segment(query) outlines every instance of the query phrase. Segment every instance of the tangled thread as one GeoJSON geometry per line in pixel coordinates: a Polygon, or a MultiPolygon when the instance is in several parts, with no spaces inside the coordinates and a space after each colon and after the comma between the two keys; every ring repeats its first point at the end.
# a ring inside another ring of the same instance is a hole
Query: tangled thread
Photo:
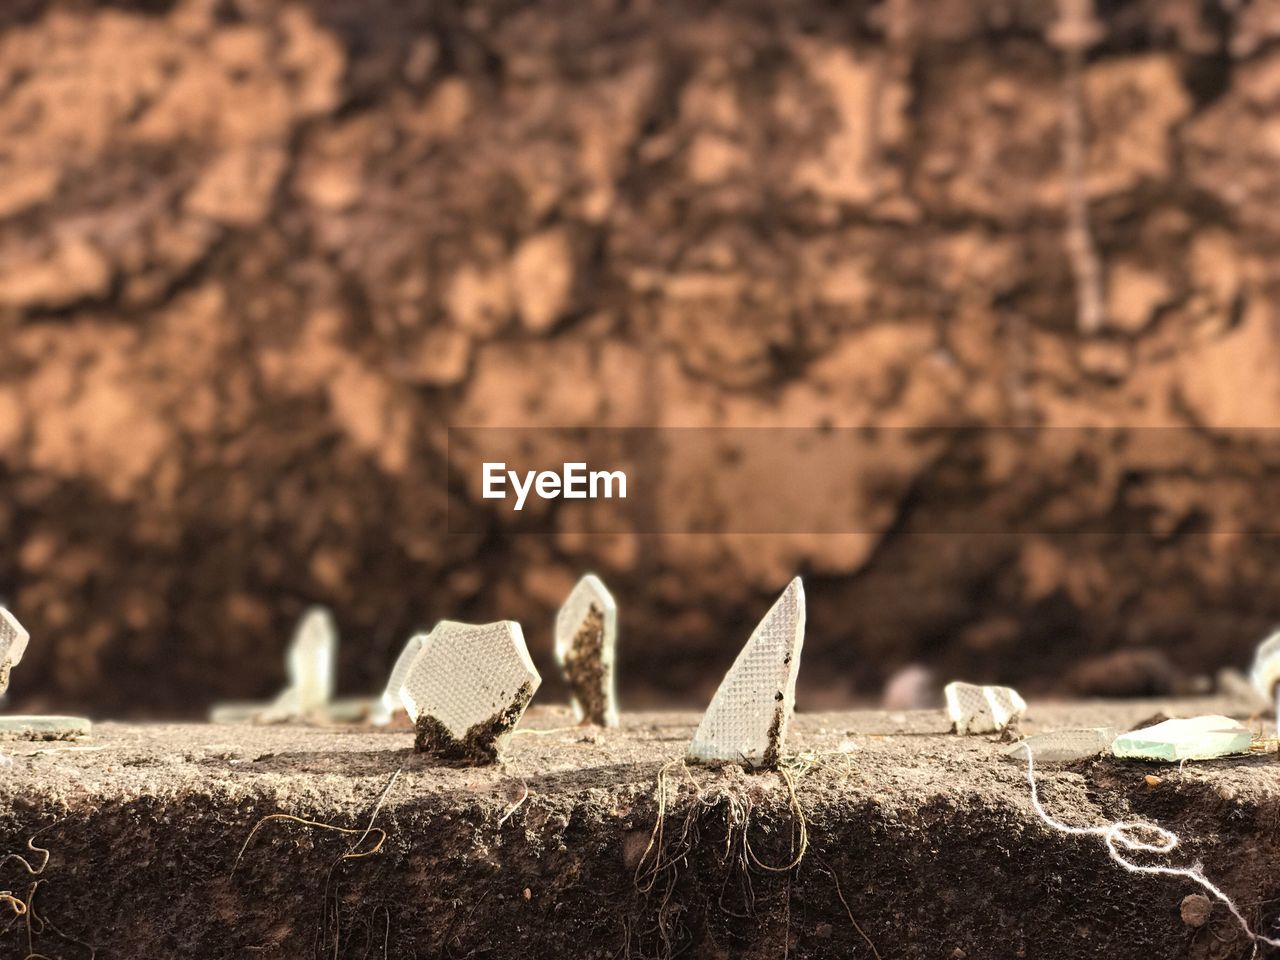
{"type": "Polygon", "coordinates": [[[1041,804],[1035,780],[1033,752],[1024,741],[1021,745],[1027,754],[1027,773],[1033,809],[1045,824],[1056,831],[1068,835],[1101,837],[1106,845],[1111,859],[1131,873],[1149,874],[1180,877],[1190,880],[1226,906],[1243,931],[1255,944],[1262,943],[1280,947],[1280,940],[1255,932],[1231,898],[1203,874],[1200,863],[1190,867],[1178,867],[1138,864],[1125,857],[1122,851],[1167,855],[1180,843],[1177,834],[1151,823],[1139,821],[1120,821],[1104,825],[1083,827],[1065,824],[1051,817],[1041,804]],[[1139,839],[1144,833],[1150,840],[1139,839]]]}

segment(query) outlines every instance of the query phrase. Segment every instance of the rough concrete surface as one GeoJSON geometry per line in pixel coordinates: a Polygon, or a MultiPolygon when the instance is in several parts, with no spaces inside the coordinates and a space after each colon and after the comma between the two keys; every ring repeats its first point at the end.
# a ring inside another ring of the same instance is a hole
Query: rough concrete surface
{"type": "MultiPolygon", "coordinates": [[[[0,864],[0,887],[25,902],[36,878],[35,910],[14,918],[0,940],[5,956],[25,956],[28,917],[34,915],[32,947],[52,957],[88,957],[87,943],[102,957],[653,957],[1111,958],[1246,957],[1252,948],[1220,903],[1200,927],[1183,922],[1182,900],[1199,889],[1185,879],[1127,874],[1109,860],[1101,839],[1054,834],[1037,819],[1030,805],[1024,765],[1004,758],[999,738],[951,736],[941,712],[800,715],[793,730],[789,768],[808,843],[796,868],[774,873],[800,850],[800,828],[783,774],[679,767],[696,718],[686,714],[628,714],[618,731],[571,727],[567,709],[534,708],[514,738],[503,767],[441,768],[413,752],[411,729],[101,724],[92,740],[75,744],[10,742],[15,767],[0,782],[1,848],[42,865],[27,843],[49,850],[48,864],[35,879],[14,857],[0,864]],[[343,827],[346,835],[266,815],[281,813],[343,827]],[[658,834],[658,780],[667,793],[658,834]]],[[[1182,837],[1168,864],[1199,863],[1260,930],[1280,916],[1280,758],[1270,753],[1176,767],[1103,759],[1046,767],[1037,774],[1045,806],[1061,821],[1089,826],[1121,818],[1148,818],[1182,837]]],[[[1153,715],[1239,709],[1215,701],[1214,703],[1032,704],[1026,730],[1105,723],[1124,728],[1153,715]]]]}

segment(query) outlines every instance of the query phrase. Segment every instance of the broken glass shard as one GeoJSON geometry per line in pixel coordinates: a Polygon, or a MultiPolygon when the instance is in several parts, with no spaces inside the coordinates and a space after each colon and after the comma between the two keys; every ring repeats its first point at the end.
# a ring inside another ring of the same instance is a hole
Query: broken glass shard
{"type": "Polygon", "coordinates": [[[1003,731],[1011,722],[1025,714],[1026,703],[1016,690],[1009,687],[952,682],[945,687],[944,692],[948,714],[954,726],[954,732],[962,734],[973,734],[1003,731]]]}
{"type": "Polygon", "coordinates": [[[29,640],[29,635],[16,618],[7,608],[0,606],[0,693],[7,691],[11,669],[20,662],[29,640]]]}
{"type": "Polygon", "coordinates": [[[400,692],[412,664],[429,634],[419,633],[410,637],[396,660],[379,702],[381,722],[387,722],[398,712],[405,709],[400,697],[400,692]]]}
{"type": "Polygon", "coordinates": [[[530,657],[519,624],[507,620],[478,626],[443,620],[428,634],[410,665],[400,691],[401,701],[417,728],[416,749],[446,761],[468,764],[495,763],[542,680],[530,657]]]}
{"type": "Polygon", "coordinates": [[[1112,752],[1115,757],[1175,762],[1183,760],[1202,760],[1249,753],[1252,742],[1252,732],[1236,720],[1220,715],[1205,715],[1186,719],[1170,719],[1146,728],[1121,734],[1112,743],[1112,752]]]}
{"type": "Polygon", "coordinates": [[[1113,728],[1099,727],[1097,728],[1065,729],[1041,733],[1029,736],[1005,750],[1005,755],[1017,759],[1025,759],[1029,749],[1035,762],[1063,762],[1093,757],[1109,752],[1116,733],[1113,728]]]}
{"type": "Polygon", "coordinates": [[[1276,631],[1260,643],[1256,651],[1250,677],[1253,687],[1268,704],[1274,704],[1277,712],[1277,724],[1280,729],[1280,631],[1276,631]]]}
{"type": "Polygon", "coordinates": [[[288,685],[275,700],[254,718],[260,722],[269,723],[323,715],[334,691],[338,635],[331,613],[323,607],[313,607],[305,613],[297,628],[286,656],[288,685]]]}
{"type": "Polygon", "coordinates": [[[558,612],[555,628],[555,657],[564,679],[570,690],[575,717],[580,722],[612,727],[618,724],[614,672],[617,625],[617,608],[612,596],[598,577],[587,573],[576,585],[558,612]]]}
{"type": "Polygon", "coordinates": [[[795,686],[805,629],[805,600],[802,582],[797,576],[789,585],[757,626],[717,690],[688,747],[688,759],[696,761],[737,761],[749,768],[771,768],[777,765],[794,705],[795,686]]]}
{"type": "Polygon", "coordinates": [[[334,692],[338,634],[332,617],[328,610],[316,606],[306,613],[295,633],[288,655],[287,665],[291,688],[295,691],[299,710],[305,712],[321,707],[331,700],[334,692]]]}
{"type": "Polygon", "coordinates": [[[7,738],[38,741],[45,740],[69,740],[87,737],[91,734],[92,724],[88,719],[79,717],[54,715],[12,715],[0,717],[0,738],[7,738]]]}

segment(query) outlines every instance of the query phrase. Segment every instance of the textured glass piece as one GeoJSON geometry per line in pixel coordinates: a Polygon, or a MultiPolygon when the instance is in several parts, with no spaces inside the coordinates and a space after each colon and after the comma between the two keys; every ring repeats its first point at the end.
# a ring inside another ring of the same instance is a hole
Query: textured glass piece
{"type": "Polygon", "coordinates": [[[1205,715],[1186,719],[1170,719],[1146,728],[1118,735],[1112,744],[1112,754],[1117,757],[1177,762],[1183,760],[1200,760],[1249,753],[1252,742],[1252,732],[1236,720],[1220,715],[1205,715]]]}
{"type": "Polygon", "coordinates": [[[788,586],[757,626],[717,690],[687,750],[688,758],[697,761],[736,761],[753,768],[769,768],[777,765],[794,705],[795,685],[805,633],[805,599],[802,581],[797,576],[788,586]]]}
{"type": "Polygon", "coordinates": [[[952,682],[943,688],[949,717],[954,725],[955,732],[962,734],[977,734],[1004,730],[1011,722],[1025,713],[1026,703],[1015,689],[1008,687],[952,682]]]}
{"type": "Polygon", "coordinates": [[[1256,650],[1250,676],[1251,683],[1260,696],[1268,703],[1274,702],[1277,684],[1280,684],[1280,631],[1276,631],[1260,643],[1256,650]]]}
{"type": "Polygon", "coordinates": [[[578,721],[613,727],[618,724],[614,667],[617,633],[617,609],[613,597],[595,574],[586,574],[576,585],[558,612],[555,627],[555,655],[557,664],[570,690],[575,717],[578,721]]]}
{"type": "Polygon", "coordinates": [[[418,633],[409,638],[394,664],[385,688],[381,696],[380,705],[388,718],[404,708],[400,695],[400,691],[407,677],[413,662],[429,634],[425,633],[418,633]]]}
{"type": "Polygon", "coordinates": [[[11,669],[21,661],[29,640],[29,635],[16,618],[7,608],[0,606],[0,694],[7,690],[11,669]]]}
{"type": "Polygon", "coordinates": [[[1099,727],[1095,728],[1065,729],[1036,734],[1014,744],[1004,751],[1005,755],[1020,760],[1025,760],[1028,748],[1035,762],[1063,762],[1094,757],[1109,752],[1116,733],[1113,728],[1099,727]]]}
{"type": "Polygon", "coordinates": [[[519,624],[508,620],[478,626],[443,620],[426,637],[409,668],[400,692],[401,701],[418,728],[417,749],[449,759],[474,763],[493,762],[542,681],[530,657],[519,624]]]}

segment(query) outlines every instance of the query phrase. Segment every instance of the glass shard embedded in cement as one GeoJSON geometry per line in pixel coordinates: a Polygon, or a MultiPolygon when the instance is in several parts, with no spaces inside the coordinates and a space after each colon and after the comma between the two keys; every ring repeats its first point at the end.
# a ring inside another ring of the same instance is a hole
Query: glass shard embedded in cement
{"type": "Polygon", "coordinates": [[[326,608],[314,607],[305,614],[297,629],[288,654],[288,670],[291,686],[296,692],[299,709],[304,712],[323,706],[331,700],[334,692],[338,635],[332,616],[326,608]]]}
{"type": "Polygon", "coordinates": [[[687,750],[688,758],[697,761],[737,761],[751,768],[770,768],[777,765],[794,705],[795,684],[805,633],[805,598],[801,579],[795,578],[756,627],[715,694],[687,750]]]}
{"type": "Polygon", "coordinates": [[[428,637],[427,633],[418,633],[410,637],[398,657],[389,676],[388,682],[381,697],[381,705],[388,717],[405,708],[400,696],[400,692],[414,660],[428,637]]]}
{"type": "Polygon", "coordinates": [[[338,635],[332,616],[324,607],[313,607],[306,612],[300,621],[286,655],[288,687],[270,704],[253,718],[266,724],[322,715],[334,693],[338,635]]]}
{"type": "Polygon", "coordinates": [[[1026,703],[1015,689],[1008,687],[971,684],[957,681],[949,684],[943,689],[949,717],[953,723],[955,732],[962,734],[971,734],[1001,731],[1026,712],[1026,703]]]}
{"type": "Polygon", "coordinates": [[[1276,631],[1260,643],[1256,650],[1250,677],[1251,683],[1260,696],[1268,703],[1274,702],[1277,686],[1280,682],[1280,631],[1276,631]]]}
{"type": "Polygon", "coordinates": [[[617,632],[617,609],[613,598],[600,579],[593,574],[586,574],[576,585],[558,612],[555,628],[555,657],[563,677],[570,689],[575,716],[578,721],[612,727],[618,724],[614,669],[617,632]]]}
{"type": "Polygon", "coordinates": [[[1220,715],[1205,715],[1187,719],[1170,719],[1143,729],[1122,734],[1113,741],[1111,750],[1115,757],[1175,762],[1183,760],[1202,760],[1249,753],[1252,742],[1252,732],[1236,720],[1220,715]]]}
{"type": "Polygon", "coordinates": [[[29,634],[16,618],[7,608],[0,606],[0,693],[7,691],[11,669],[21,661],[29,640],[29,634]]]}
{"type": "Polygon", "coordinates": [[[478,626],[443,620],[427,635],[410,665],[400,691],[401,702],[417,726],[417,750],[462,763],[494,763],[542,680],[530,657],[519,624],[507,620],[478,626]]]}
{"type": "Polygon", "coordinates": [[[1065,729],[1041,733],[1029,736],[1005,750],[1005,755],[1017,759],[1025,759],[1029,749],[1035,762],[1063,762],[1094,757],[1110,751],[1116,733],[1113,728],[1099,727],[1095,728],[1065,729]]]}

